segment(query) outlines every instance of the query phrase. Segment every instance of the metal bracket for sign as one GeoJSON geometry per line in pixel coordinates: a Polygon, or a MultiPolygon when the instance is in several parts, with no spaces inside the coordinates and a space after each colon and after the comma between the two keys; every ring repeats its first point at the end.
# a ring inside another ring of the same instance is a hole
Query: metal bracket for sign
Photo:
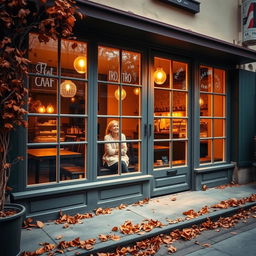
{"type": "Polygon", "coordinates": [[[200,2],[193,0],[161,0],[159,1],[163,1],[176,6],[184,9],[189,11],[193,13],[197,13],[200,12],[200,2]]]}

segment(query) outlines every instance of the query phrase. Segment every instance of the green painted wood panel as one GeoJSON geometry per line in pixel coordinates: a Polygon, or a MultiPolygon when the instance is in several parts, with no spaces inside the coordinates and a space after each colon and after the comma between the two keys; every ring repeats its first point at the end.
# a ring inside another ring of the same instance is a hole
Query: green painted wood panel
{"type": "Polygon", "coordinates": [[[252,163],[253,155],[253,136],[255,136],[256,116],[256,108],[255,95],[256,91],[255,74],[256,73],[244,70],[239,70],[239,80],[237,96],[238,100],[239,101],[234,104],[238,104],[238,113],[234,113],[238,115],[237,119],[238,123],[237,144],[238,148],[237,149],[237,163],[240,167],[249,165],[252,163]]]}

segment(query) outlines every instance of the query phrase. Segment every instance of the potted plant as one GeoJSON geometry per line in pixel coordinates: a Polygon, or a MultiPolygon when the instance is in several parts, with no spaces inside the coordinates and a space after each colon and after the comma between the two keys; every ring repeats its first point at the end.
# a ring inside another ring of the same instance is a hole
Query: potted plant
{"type": "Polygon", "coordinates": [[[71,36],[76,19],[75,15],[83,16],[78,12],[74,0],[58,0],[52,1],[42,0],[38,1],[18,0],[1,0],[0,3],[0,231],[1,229],[0,242],[1,253],[8,256],[17,255],[20,249],[20,242],[21,226],[25,213],[25,209],[23,206],[14,204],[5,204],[7,183],[13,163],[21,159],[21,157],[17,157],[13,160],[9,160],[11,132],[18,126],[28,126],[25,117],[27,112],[25,108],[27,95],[26,81],[29,61],[26,57],[26,40],[30,31],[37,31],[40,42],[48,42],[50,38],[57,40],[60,37],[67,38],[71,36]]]}

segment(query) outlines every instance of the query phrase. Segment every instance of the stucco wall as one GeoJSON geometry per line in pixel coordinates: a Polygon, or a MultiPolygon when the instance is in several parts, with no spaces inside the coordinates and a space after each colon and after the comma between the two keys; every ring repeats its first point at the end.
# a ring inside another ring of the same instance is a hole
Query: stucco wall
{"type": "Polygon", "coordinates": [[[203,34],[229,42],[233,43],[233,40],[239,41],[240,23],[240,8],[239,6],[240,0],[200,0],[200,11],[198,14],[194,14],[158,0],[94,0],[92,1],[115,8],[119,9],[166,23],[203,34]]]}

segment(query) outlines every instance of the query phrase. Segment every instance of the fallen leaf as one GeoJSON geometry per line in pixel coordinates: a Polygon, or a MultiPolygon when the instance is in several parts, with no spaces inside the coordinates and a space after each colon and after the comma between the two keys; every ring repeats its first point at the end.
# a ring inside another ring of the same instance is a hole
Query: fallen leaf
{"type": "Polygon", "coordinates": [[[59,235],[54,238],[57,240],[59,240],[63,238],[65,236],[61,235],[59,235]]]}
{"type": "Polygon", "coordinates": [[[111,235],[110,238],[111,240],[116,241],[120,240],[122,238],[120,236],[116,235],[111,235]]]}
{"type": "Polygon", "coordinates": [[[168,252],[173,253],[175,253],[177,250],[177,248],[171,245],[172,246],[168,246],[168,252]]]}
{"type": "Polygon", "coordinates": [[[99,237],[98,238],[103,242],[107,241],[109,239],[108,235],[101,234],[97,236],[99,237]]]}
{"type": "Polygon", "coordinates": [[[207,243],[201,245],[204,247],[211,247],[211,244],[207,243]]]}
{"type": "Polygon", "coordinates": [[[165,238],[163,238],[163,242],[166,244],[169,244],[173,242],[173,241],[172,237],[168,236],[165,236],[165,238]]]}
{"type": "Polygon", "coordinates": [[[204,184],[202,187],[202,190],[205,191],[209,188],[204,184]]]}
{"type": "Polygon", "coordinates": [[[40,255],[46,252],[46,251],[44,247],[41,247],[39,248],[35,251],[36,255],[40,255]]]}
{"type": "Polygon", "coordinates": [[[171,198],[171,201],[176,201],[176,197],[172,197],[174,198],[171,198]]]}
{"type": "Polygon", "coordinates": [[[36,221],[37,227],[42,228],[46,225],[44,223],[40,221],[36,221]]]}
{"type": "Polygon", "coordinates": [[[63,226],[63,228],[68,228],[70,225],[67,223],[66,222],[63,226]]]}
{"type": "Polygon", "coordinates": [[[119,230],[120,229],[116,226],[115,225],[112,229],[113,232],[115,232],[119,230]]]}

